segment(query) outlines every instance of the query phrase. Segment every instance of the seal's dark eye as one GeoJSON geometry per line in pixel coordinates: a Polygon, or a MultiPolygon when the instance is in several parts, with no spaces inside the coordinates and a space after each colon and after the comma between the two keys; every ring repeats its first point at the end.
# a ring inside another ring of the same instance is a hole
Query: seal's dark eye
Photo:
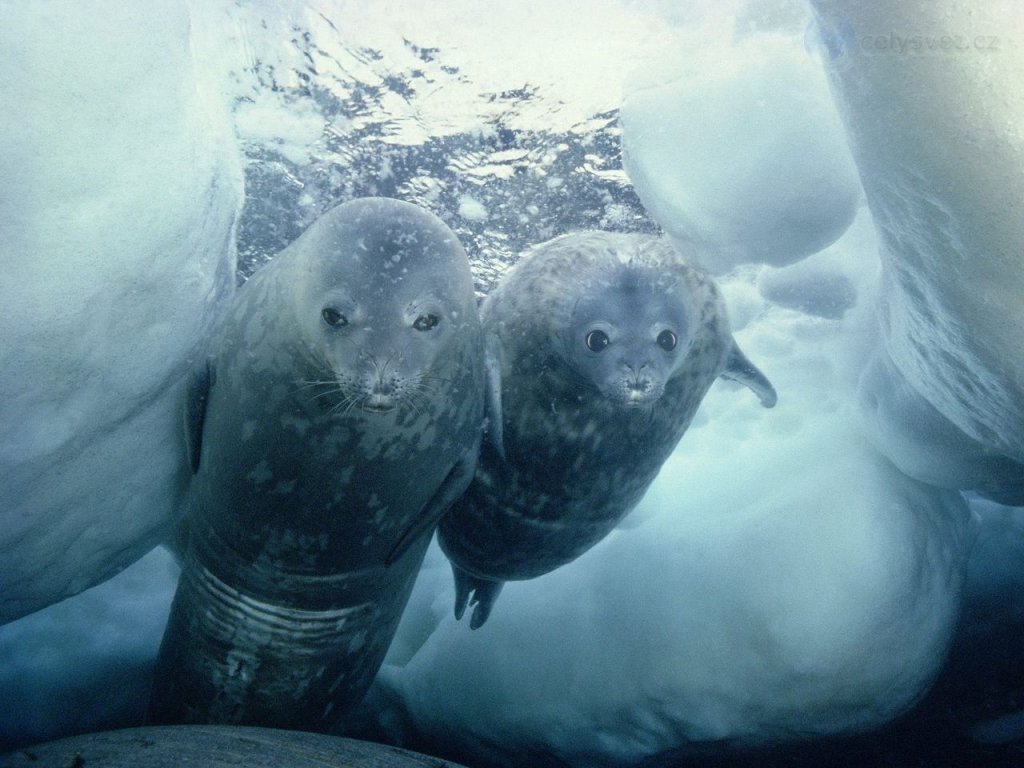
{"type": "Polygon", "coordinates": [[[593,352],[601,352],[609,346],[610,342],[610,338],[604,331],[598,330],[592,330],[587,335],[585,339],[586,346],[593,352]]]}
{"type": "Polygon", "coordinates": [[[670,351],[674,350],[678,342],[678,338],[676,334],[669,330],[664,330],[657,336],[657,345],[665,351],[670,351]]]}
{"type": "Polygon", "coordinates": [[[346,317],[335,309],[328,307],[322,310],[322,317],[327,324],[333,327],[338,327],[347,325],[348,321],[346,317]]]}
{"type": "Polygon", "coordinates": [[[440,318],[432,314],[425,314],[418,317],[413,324],[413,328],[419,331],[425,331],[430,330],[437,326],[440,321],[440,318]]]}
{"type": "Polygon", "coordinates": [[[656,343],[665,351],[671,351],[676,348],[678,341],[677,335],[672,330],[665,330],[661,331],[657,338],[656,343]]]}

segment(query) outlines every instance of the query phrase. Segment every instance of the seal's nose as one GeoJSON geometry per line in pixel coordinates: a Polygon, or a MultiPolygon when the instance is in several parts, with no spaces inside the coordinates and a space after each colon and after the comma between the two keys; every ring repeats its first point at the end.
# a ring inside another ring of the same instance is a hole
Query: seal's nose
{"type": "Polygon", "coordinates": [[[362,386],[365,393],[364,407],[369,410],[376,411],[385,411],[394,408],[396,404],[396,398],[399,388],[399,379],[395,374],[389,371],[390,360],[386,360],[382,363],[374,357],[368,357],[367,362],[368,364],[362,376],[362,386]]]}
{"type": "Polygon", "coordinates": [[[623,363],[626,370],[625,374],[627,389],[644,392],[651,387],[651,380],[649,376],[643,372],[649,367],[646,361],[641,363],[623,363]]]}
{"type": "Polygon", "coordinates": [[[396,388],[395,383],[391,377],[385,377],[381,374],[372,385],[371,390],[372,395],[387,396],[392,396],[395,392],[396,388]]]}

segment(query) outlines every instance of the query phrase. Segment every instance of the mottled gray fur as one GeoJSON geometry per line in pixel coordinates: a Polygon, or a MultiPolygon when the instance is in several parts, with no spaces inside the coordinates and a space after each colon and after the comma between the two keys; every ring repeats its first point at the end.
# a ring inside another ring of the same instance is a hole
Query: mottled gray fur
{"type": "Polygon", "coordinates": [[[454,234],[439,219],[408,203],[371,197],[331,209],[238,291],[209,347],[209,361],[198,364],[185,413],[193,478],[184,568],[157,663],[149,721],[253,724],[309,730],[331,729],[362,698],[387,650],[437,519],[468,484],[475,465],[483,416],[484,378],[480,329],[468,259],[454,234]]]}

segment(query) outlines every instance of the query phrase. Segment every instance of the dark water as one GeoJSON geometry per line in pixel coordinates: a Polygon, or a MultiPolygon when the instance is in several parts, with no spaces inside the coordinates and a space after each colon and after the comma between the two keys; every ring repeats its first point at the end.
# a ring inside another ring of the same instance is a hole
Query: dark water
{"type": "MultiPolygon", "coordinates": [[[[355,126],[344,132],[326,129],[310,162],[299,165],[268,145],[247,145],[246,203],[239,229],[239,274],[244,278],[297,236],[325,209],[360,196],[388,196],[416,203],[441,217],[458,235],[470,257],[480,292],[485,293],[504,267],[529,246],[569,231],[584,229],[655,232],[659,229],[645,212],[622,169],[617,110],[595,114],[562,132],[549,131],[541,121],[533,128],[514,127],[522,110],[545,97],[529,86],[478,96],[493,107],[491,122],[482,129],[478,124],[408,144],[393,139],[403,118],[389,112],[387,104],[396,97],[412,103],[426,87],[424,70],[390,71],[378,82],[324,80],[310,63],[298,71],[301,86],[283,87],[273,69],[256,62],[252,72],[261,87],[286,94],[293,103],[312,104],[331,123],[355,126]],[[485,219],[459,216],[460,204],[467,195],[486,209],[485,219]]],[[[433,98],[461,73],[440,65],[429,84],[433,98]]],[[[293,42],[300,61],[306,61],[313,41],[299,34],[293,42]]],[[[421,49],[406,40],[404,45],[430,62],[443,58],[442,51],[421,49]]],[[[359,56],[387,64],[381,51],[359,50],[359,56]]]]}

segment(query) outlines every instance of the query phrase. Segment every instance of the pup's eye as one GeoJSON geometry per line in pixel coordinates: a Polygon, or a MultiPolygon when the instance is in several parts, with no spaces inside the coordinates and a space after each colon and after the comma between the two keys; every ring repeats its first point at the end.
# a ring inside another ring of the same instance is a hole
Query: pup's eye
{"type": "Polygon", "coordinates": [[[657,336],[657,343],[659,347],[666,351],[670,351],[674,350],[678,342],[678,338],[676,334],[669,330],[664,330],[657,336]]]}
{"type": "Polygon", "coordinates": [[[436,327],[440,323],[440,318],[432,314],[425,314],[418,317],[413,324],[413,328],[419,331],[427,331],[436,327]]]}
{"type": "Polygon", "coordinates": [[[340,327],[348,324],[347,318],[340,312],[333,308],[327,307],[322,310],[322,317],[327,324],[333,327],[340,327]]]}
{"type": "Polygon", "coordinates": [[[592,352],[601,352],[609,346],[610,342],[610,338],[604,331],[598,330],[593,330],[587,334],[585,341],[586,345],[592,352]]]}

